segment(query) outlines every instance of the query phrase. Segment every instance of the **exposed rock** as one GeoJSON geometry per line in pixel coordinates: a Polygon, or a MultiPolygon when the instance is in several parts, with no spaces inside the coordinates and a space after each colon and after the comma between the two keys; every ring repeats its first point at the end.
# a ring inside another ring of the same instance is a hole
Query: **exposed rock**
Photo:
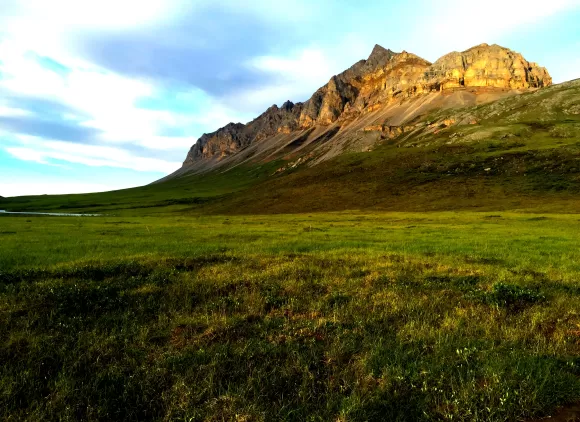
{"type": "MultiPolygon", "coordinates": [[[[409,52],[395,53],[376,44],[368,59],[360,61],[344,72],[331,78],[329,82],[314,93],[307,102],[295,104],[289,101],[279,107],[275,105],[247,125],[232,123],[214,133],[203,135],[191,149],[183,166],[189,166],[201,160],[220,159],[238,152],[252,144],[280,134],[290,134],[297,130],[331,125],[338,121],[352,122],[360,117],[385,107],[391,103],[433,92],[463,89],[476,89],[524,90],[552,85],[552,80],[545,68],[526,61],[520,54],[496,45],[481,44],[463,52],[454,52],[444,56],[433,64],[409,52]]],[[[391,138],[400,135],[399,131],[386,123],[377,128],[383,138],[391,138]]],[[[477,123],[472,117],[469,123],[477,123]]],[[[444,122],[447,126],[456,123],[444,122]]],[[[572,105],[571,113],[576,111],[572,105]]]]}
{"type": "Polygon", "coordinates": [[[317,124],[328,125],[336,121],[345,112],[356,110],[356,101],[364,97],[359,90],[368,85],[367,78],[384,68],[397,54],[376,44],[368,59],[360,61],[344,72],[331,78],[328,84],[318,90],[311,99],[307,101],[300,117],[300,128],[308,128],[317,124]]]}
{"type": "Polygon", "coordinates": [[[413,126],[393,126],[382,124],[384,125],[374,125],[363,128],[363,132],[378,132],[382,139],[394,139],[405,133],[413,131],[417,127],[413,126]]]}
{"type": "Polygon", "coordinates": [[[546,69],[534,63],[527,62],[522,55],[497,45],[482,44],[460,53],[454,52],[444,56],[435,62],[427,72],[421,83],[429,89],[444,89],[467,87],[489,87],[507,89],[517,89],[538,88],[551,85],[552,80],[546,69]]]}
{"type": "Polygon", "coordinates": [[[421,94],[424,90],[416,83],[424,74],[431,64],[427,61],[413,54],[404,52],[393,56],[386,65],[372,73],[366,74],[363,78],[360,90],[360,94],[355,103],[355,109],[359,112],[369,112],[373,111],[394,98],[402,99],[421,94]]]}
{"type": "Polygon", "coordinates": [[[259,117],[246,125],[239,123],[231,123],[215,132],[208,134],[204,134],[190,150],[185,161],[184,166],[190,165],[202,159],[221,158],[235,153],[245,148],[253,142],[262,140],[278,133],[290,133],[298,128],[298,120],[302,107],[302,103],[294,104],[288,100],[280,109],[275,104],[259,117]]]}

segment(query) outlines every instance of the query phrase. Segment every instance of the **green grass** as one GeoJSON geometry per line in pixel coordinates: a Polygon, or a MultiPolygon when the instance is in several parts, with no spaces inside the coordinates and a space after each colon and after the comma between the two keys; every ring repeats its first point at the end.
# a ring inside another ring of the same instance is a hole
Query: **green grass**
{"type": "Polygon", "coordinates": [[[435,111],[422,120],[477,118],[478,124],[420,131],[376,146],[372,152],[344,154],[314,167],[303,166],[275,176],[286,161],[255,162],[202,175],[189,175],[145,187],[99,194],[0,198],[0,210],[100,213],[103,217],[63,218],[0,215],[0,420],[23,420],[332,421],[406,420],[523,421],[554,414],[556,407],[580,400],[580,231],[580,87],[577,82],[466,109],[435,111]]]}
{"type": "Polygon", "coordinates": [[[226,199],[237,191],[249,189],[268,178],[275,170],[279,164],[274,162],[263,164],[256,164],[249,166],[240,166],[225,173],[214,173],[202,175],[190,175],[160,183],[123,190],[99,193],[62,195],[53,195],[6,198],[0,198],[0,208],[8,211],[78,213],[101,213],[121,215],[155,215],[169,213],[194,206],[198,206],[217,199],[226,199]]]}
{"type": "Polygon", "coordinates": [[[4,364],[0,366],[0,420],[240,420],[249,421],[292,420],[364,421],[373,420],[442,420],[487,421],[524,420],[552,414],[557,406],[580,400],[580,216],[572,214],[524,214],[503,212],[359,213],[350,212],[264,216],[139,216],[80,218],[0,217],[0,359],[4,364]]]}

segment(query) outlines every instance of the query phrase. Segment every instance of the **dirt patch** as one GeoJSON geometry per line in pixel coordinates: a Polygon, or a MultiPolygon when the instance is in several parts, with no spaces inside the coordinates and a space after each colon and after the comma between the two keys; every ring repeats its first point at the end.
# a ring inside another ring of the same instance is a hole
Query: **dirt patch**
{"type": "Polygon", "coordinates": [[[554,422],[580,422],[580,404],[575,404],[573,405],[567,406],[560,409],[552,416],[549,416],[544,418],[532,420],[527,422],[543,422],[547,421],[554,422]]]}

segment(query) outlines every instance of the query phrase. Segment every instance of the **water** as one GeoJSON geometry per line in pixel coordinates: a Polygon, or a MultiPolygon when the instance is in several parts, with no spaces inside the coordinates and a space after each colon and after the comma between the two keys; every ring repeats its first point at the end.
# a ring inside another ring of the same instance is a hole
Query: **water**
{"type": "Polygon", "coordinates": [[[54,213],[32,212],[11,212],[3,210],[0,210],[0,214],[32,215],[53,216],[58,216],[81,217],[90,217],[99,216],[102,214],[85,214],[63,213],[54,213]]]}

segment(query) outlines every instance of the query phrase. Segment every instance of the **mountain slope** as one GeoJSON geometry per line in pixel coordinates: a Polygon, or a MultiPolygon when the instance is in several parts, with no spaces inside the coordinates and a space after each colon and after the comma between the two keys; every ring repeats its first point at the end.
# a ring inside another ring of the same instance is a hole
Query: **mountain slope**
{"type": "MultiPolygon", "coordinates": [[[[420,210],[527,210],[539,212],[578,212],[580,208],[580,79],[488,103],[458,107],[458,99],[472,94],[468,92],[454,92],[439,96],[438,103],[454,100],[456,107],[433,110],[412,122],[413,130],[401,133],[394,127],[382,126],[358,134],[357,144],[370,138],[368,151],[339,154],[319,162],[293,154],[272,161],[256,159],[202,173],[192,173],[140,188],[95,194],[6,198],[1,207],[13,211],[53,211],[135,215],[169,213],[217,214],[284,213],[373,209],[400,211],[420,210]]],[[[419,99],[404,101],[408,108],[422,106],[433,93],[419,99]]],[[[307,131],[311,137],[320,133],[318,127],[307,131]]],[[[324,131],[316,143],[325,146],[324,131]]],[[[239,157],[256,148],[250,145],[239,157]]],[[[387,108],[382,115],[388,115],[391,109],[387,108]]],[[[313,148],[310,143],[300,148],[313,148]]],[[[224,163],[237,157],[228,157],[224,163]]]]}
{"type": "Polygon", "coordinates": [[[313,163],[324,161],[345,151],[362,151],[373,145],[375,141],[359,134],[377,129],[388,137],[413,129],[412,121],[432,110],[483,103],[527,90],[551,85],[552,81],[546,69],[525,60],[520,54],[496,45],[483,44],[460,53],[453,52],[432,63],[408,52],[395,53],[377,45],[367,60],[362,60],[341,74],[334,76],[305,103],[287,102],[280,108],[275,105],[247,125],[232,123],[214,133],[203,135],[191,149],[181,169],[170,177],[178,176],[188,172],[202,172],[238,164],[247,160],[267,161],[292,154],[313,159],[313,163]],[[326,144],[323,149],[318,144],[326,144]]]}
{"type": "Polygon", "coordinates": [[[481,105],[440,110],[415,123],[416,129],[391,138],[382,138],[370,152],[343,154],[310,167],[300,160],[290,161],[269,179],[253,188],[207,205],[206,212],[251,213],[284,213],[362,209],[371,208],[396,211],[453,210],[461,209],[498,210],[507,209],[578,212],[580,206],[580,80],[567,83],[481,105]],[[470,119],[478,123],[469,124],[470,119]]]}
{"type": "MultiPolygon", "coordinates": [[[[241,130],[262,135],[231,155],[201,159],[166,180],[143,187],[99,194],[6,198],[1,207],[13,211],[74,211],[110,214],[157,214],[169,212],[203,214],[284,213],[370,209],[401,211],[446,210],[524,210],[540,212],[578,212],[580,208],[580,79],[563,84],[531,90],[508,90],[496,88],[469,88],[449,89],[388,101],[375,110],[352,114],[344,112],[334,123],[289,131],[276,129],[276,135],[263,135],[282,125],[295,122],[292,112],[296,105],[272,108],[260,124],[239,125],[241,130]]],[[[240,133],[229,127],[232,140],[240,133]]],[[[381,55],[390,56],[389,51],[376,48],[381,55]]]]}

